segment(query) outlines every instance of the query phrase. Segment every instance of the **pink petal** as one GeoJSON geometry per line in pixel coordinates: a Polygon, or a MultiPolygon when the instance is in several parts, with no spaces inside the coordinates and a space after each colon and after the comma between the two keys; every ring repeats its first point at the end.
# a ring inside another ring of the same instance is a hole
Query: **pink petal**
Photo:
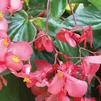
{"type": "Polygon", "coordinates": [[[80,97],[84,96],[87,91],[87,87],[88,89],[87,84],[85,81],[79,80],[71,76],[67,75],[66,85],[66,89],[67,89],[69,95],[73,97],[80,97]]]}
{"type": "Polygon", "coordinates": [[[21,0],[10,0],[10,9],[14,12],[21,10],[23,6],[23,4],[21,0]]]}
{"type": "Polygon", "coordinates": [[[0,19],[0,31],[2,31],[7,32],[8,30],[8,23],[6,19],[4,17],[1,21],[0,19]]]}
{"type": "Polygon", "coordinates": [[[30,46],[28,42],[16,42],[18,43],[14,43],[11,48],[12,48],[12,52],[13,54],[18,56],[23,60],[29,60],[33,52],[33,50],[31,46],[30,46]]]}
{"type": "Polygon", "coordinates": [[[64,77],[60,78],[59,79],[58,74],[56,74],[52,81],[49,85],[48,88],[48,92],[50,92],[52,94],[58,94],[62,89],[64,85],[64,77]]]}
{"type": "Polygon", "coordinates": [[[60,92],[57,97],[58,100],[56,101],[70,101],[70,99],[64,92],[60,92]]]}
{"type": "Polygon", "coordinates": [[[46,50],[45,49],[43,45],[41,37],[40,39],[36,40],[34,43],[36,49],[40,51],[46,50]]]}
{"type": "Polygon", "coordinates": [[[8,3],[9,5],[9,0],[0,0],[0,11],[4,13],[7,13],[8,3]]]}
{"type": "Polygon", "coordinates": [[[67,42],[65,36],[66,30],[64,29],[62,30],[56,34],[56,38],[63,42],[67,42]]]}
{"type": "Polygon", "coordinates": [[[0,73],[4,72],[7,68],[5,65],[0,65],[0,73]]]}
{"type": "Polygon", "coordinates": [[[47,52],[52,52],[53,50],[53,44],[52,39],[47,37],[43,37],[42,40],[43,45],[45,48],[47,52]]]}
{"type": "Polygon", "coordinates": [[[6,65],[9,69],[13,70],[12,69],[16,71],[18,71],[22,69],[23,65],[21,59],[20,61],[20,57],[19,59],[16,63],[16,61],[13,61],[13,57],[14,57],[16,56],[12,54],[8,54],[6,57],[6,65]]]}
{"type": "Polygon", "coordinates": [[[100,67],[100,65],[96,64],[92,64],[91,63],[90,68],[88,75],[88,83],[90,84],[91,81],[94,76],[99,69],[100,67]]]}
{"type": "Polygon", "coordinates": [[[67,43],[72,47],[76,47],[76,45],[77,45],[75,40],[67,33],[66,32],[65,36],[67,43]]]}
{"type": "Polygon", "coordinates": [[[36,66],[38,71],[42,71],[46,72],[51,69],[52,69],[52,65],[46,61],[44,60],[40,60],[36,59],[34,62],[36,66]]]}
{"type": "Polygon", "coordinates": [[[27,64],[23,66],[22,71],[23,73],[28,74],[32,71],[31,70],[32,66],[29,64],[27,64]]]}
{"type": "Polygon", "coordinates": [[[97,55],[99,56],[88,56],[84,58],[86,59],[83,59],[89,63],[101,64],[101,55],[97,55]]]}

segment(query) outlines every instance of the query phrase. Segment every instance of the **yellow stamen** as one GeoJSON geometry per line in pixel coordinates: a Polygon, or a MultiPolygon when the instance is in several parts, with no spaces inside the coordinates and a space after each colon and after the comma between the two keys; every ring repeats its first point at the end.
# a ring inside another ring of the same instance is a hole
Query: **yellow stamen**
{"type": "Polygon", "coordinates": [[[4,16],[2,12],[0,10],[0,20],[2,20],[4,16]]]}
{"type": "Polygon", "coordinates": [[[19,57],[14,55],[12,58],[12,61],[16,63],[19,63],[20,62],[20,58],[19,57]]]}
{"type": "Polygon", "coordinates": [[[23,81],[23,82],[27,83],[31,81],[30,80],[28,77],[25,77],[23,81]]]}
{"type": "Polygon", "coordinates": [[[62,71],[58,71],[58,78],[61,79],[63,78],[64,74],[62,71]]]}
{"type": "Polygon", "coordinates": [[[9,44],[7,39],[5,38],[3,41],[4,46],[8,47],[9,44]]]}

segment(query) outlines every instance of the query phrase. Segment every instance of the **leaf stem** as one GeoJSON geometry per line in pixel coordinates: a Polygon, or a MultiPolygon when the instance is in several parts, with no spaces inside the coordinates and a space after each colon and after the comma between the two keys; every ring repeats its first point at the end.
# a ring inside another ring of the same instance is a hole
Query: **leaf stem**
{"type": "Polygon", "coordinates": [[[67,0],[71,11],[72,13],[73,19],[75,23],[76,26],[77,24],[76,19],[74,13],[71,5],[70,0],[67,0]]]}
{"type": "Polygon", "coordinates": [[[50,0],[48,0],[47,5],[47,9],[46,14],[47,12],[46,19],[46,34],[48,34],[48,24],[49,12],[50,4],[50,0]]]}

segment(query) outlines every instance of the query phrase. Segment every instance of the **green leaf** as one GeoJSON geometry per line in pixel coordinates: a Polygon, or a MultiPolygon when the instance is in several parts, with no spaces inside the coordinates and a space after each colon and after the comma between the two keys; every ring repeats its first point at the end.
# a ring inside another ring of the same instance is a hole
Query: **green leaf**
{"type": "Polygon", "coordinates": [[[72,4],[73,3],[88,3],[88,0],[70,0],[72,4]]]}
{"type": "Polygon", "coordinates": [[[68,0],[51,0],[50,9],[50,13],[54,18],[58,18],[64,13],[67,3],[66,1],[68,0]]]}
{"type": "MultiPolygon", "coordinates": [[[[49,29],[48,27],[49,31],[49,34],[53,36],[57,35],[56,34],[60,29],[60,28],[64,27],[63,21],[59,19],[55,20],[51,18],[50,17],[48,21],[48,25],[49,29]]],[[[33,19],[32,20],[32,21],[39,29],[44,31],[45,33],[46,29],[46,19],[44,18],[38,17],[33,19]]]]}
{"type": "Polygon", "coordinates": [[[97,9],[101,10],[101,0],[96,0],[98,1],[94,0],[87,0],[94,5],[97,9]]]}
{"type": "Polygon", "coordinates": [[[99,48],[100,50],[101,46],[101,29],[99,30],[95,30],[94,33],[93,38],[94,36],[93,44],[96,49],[99,48]]]}
{"type": "Polygon", "coordinates": [[[29,0],[29,5],[28,14],[33,16],[37,16],[40,12],[44,11],[46,7],[47,0],[36,0],[32,1],[34,0],[29,0]]]}
{"type": "MultiPolygon", "coordinates": [[[[93,30],[96,30],[101,29],[101,12],[98,11],[100,10],[97,10],[94,6],[90,5],[86,7],[85,7],[81,4],[78,8],[75,13],[75,17],[78,25],[86,27],[85,26],[91,25],[93,28],[93,30]]],[[[71,16],[69,17],[65,20],[65,21],[67,28],[71,28],[71,27],[75,26],[75,24],[72,16],[71,16]]]]}
{"type": "MultiPolygon", "coordinates": [[[[85,7],[82,5],[80,5],[76,11],[75,14],[76,20],[78,25],[85,27],[89,25],[91,25],[93,29],[94,33],[94,39],[93,44],[95,48],[100,48],[101,46],[101,32],[100,34],[101,30],[101,12],[93,6],[91,5],[87,7],[85,7]]],[[[68,17],[65,21],[66,25],[66,28],[70,28],[71,29],[74,25],[75,27],[75,24],[72,16],[68,17]]]]}
{"type": "Polygon", "coordinates": [[[3,87],[2,91],[0,91],[0,101],[34,101],[33,95],[32,95],[30,90],[26,88],[22,82],[23,81],[10,74],[8,75],[7,75],[4,77],[8,80],[8,84],[7,87],[3,87]]]}
{"type": "MultiPolygon", "coordinates": [[[[78,48],[74,48],[70,47],[67,43],[64,43],[58,40],[55,40],[54,44],[55,42],[55,45],[59,51],[68,55],[68,56],[75,57],[79,55],[78,53],[78,51],[79,53],[78,48]]],[[[78,60],[76,59],[70,59],[74,62],[76,62],[78,60]]]]}
{"type": "Polygon", "coordinates": [[[10,16],[8,17],[9,21],[9,36],[12,40],[13,38],[13,41],[31,41],[34,37],[35,39],[36,34],[36,30],[33,24],[29,21],[27,13],[23,10],[22,11],[15,13],[14,16],[10,16]]]}

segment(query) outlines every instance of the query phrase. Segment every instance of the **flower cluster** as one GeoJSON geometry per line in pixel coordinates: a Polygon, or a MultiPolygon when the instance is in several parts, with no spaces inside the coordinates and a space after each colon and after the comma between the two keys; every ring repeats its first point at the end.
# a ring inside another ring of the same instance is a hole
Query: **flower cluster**
{"type": "MultiPolygon", "coordinates": [[[[13,13],[22,9],[23,5],[23,4],[21,0],[4,0],[2,1],[4,2],[0,1],[0,75],[0,89],[2,89],[2,82],[6,87],[7,83],[7,82],[2,75],[4,71],[8,70],[13,74],[18,77],[23,78],[23,80],[28,88],[31,88],[32,93],[37,96],[35,101],[70,101],[71,98],[73,98],[73,101],[96,101],[95,98],[86,98],[84,97],[87,91],[88,87],[96,73],[99,70],[101,62],[101,55],[98,55],[94,54],[91,56],[81,57],[75,57],[81,60],[79,64],[75,64],[71,61],[71,57],[67,56],[66,62],[61,61],[58,56],[61,55],[65,57],[67,55],[63,55],[65,54],[59,52],[58,49],[56,49],[50,36],[42,31],[39,31],[36,39],[35,39],[31,42],[12,42],[12,40],[8,37],[7,33],[8,29],[8,22],[5,18],[4,15],[8,13],[13,13]],[[34,43],[35,49],[42,51],[53,52],[55,60],[54,64],[51,64],[44,60],[38,60],[40,59],[33,60],[37,68],[36,71],[32,72],[31,69],[32,67],[30,61],[31,56],[33,53],[33,49],[31,45],[33,45],[30,43],[34,43]]],[[[82,29],[82,33],[81,35],[77,34],[75,30],[70,30],[62,28],[56,35],[56,38],[61,41],[66,43],[72,47],[78,47],[79,45],[80,44],[84,42],[84,46],[85,48],[88,40],[89,38],[91,48],[92,46],[93,38],[91,25],[87,27],[82,29]]],[[[100,83],[97,89],[98,89],[100,93],[101,95],[101,83],[100,83]]]]}

